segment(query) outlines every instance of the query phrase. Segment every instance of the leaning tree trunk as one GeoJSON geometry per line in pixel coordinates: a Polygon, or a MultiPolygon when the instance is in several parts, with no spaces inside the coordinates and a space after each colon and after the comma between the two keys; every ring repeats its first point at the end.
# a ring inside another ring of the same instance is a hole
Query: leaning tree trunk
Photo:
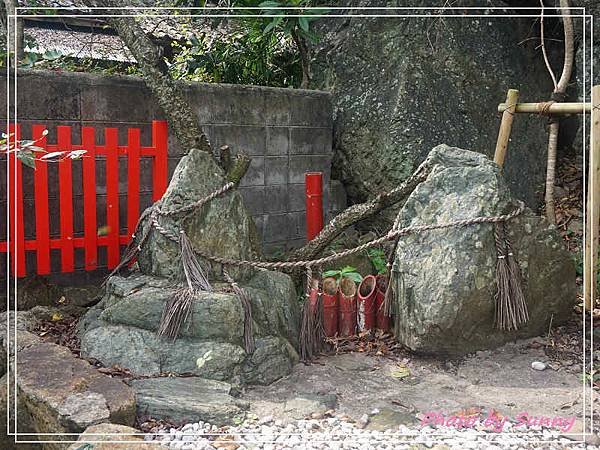
{"type": "MultiPolygon", "coordinates": [[[[143,79],[165,114],[171,131],[187,153],[179,162],[168,187],[158,206],[164,212],[176,210],[194,203],[224,186],[229,180],[238,183],[248,166],[248,158],[243,156],[234,159],[222,158],[223,163],[221,167],[212,152],[206,136],[199,125],[196,115],[184,95],[180,85],[169,76],[163,58],[161,48],[154,44],[133,17],[109,17],[108,22],[117,32],[136,60],[143,79]]],[[[252,218],[244,206],[241,194],[234,190],[187,214],[162,215],[157,219],[163,230],[178,235],[181,231],[185,232],[193,248],[217,256],[238,259],[254,259],[258,252],[257,234],[252,218]]],[[[156,226],[141,246],[138,261],[141,272],[160,276],[177,277],[182,275],[181,252],[179,245],[156,231],[156,226]]],[[[111,13],[111,8],[120,5],[116,0],[85,0],[86,5],[104,7],[111,13]]],[[[230,269],[230,273],[235,279],[249,275],[251,271],[230,269]]],[[[141,230],[147,230],[151,224],[151,216],[145,215],[141,225],[141,230]]],[[[221,267],[212,264],[212,277],[221,277],[221,267]]]]}

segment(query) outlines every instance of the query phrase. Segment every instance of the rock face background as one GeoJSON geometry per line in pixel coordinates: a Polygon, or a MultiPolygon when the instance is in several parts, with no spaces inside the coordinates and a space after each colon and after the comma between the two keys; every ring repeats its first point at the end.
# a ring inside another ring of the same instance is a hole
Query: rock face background
{"type": "Polygon", "coordinates": [[[242,285],[252,301],[253,330],[256,342],[256,351],[251,355],[246,355],[243,342],[244,314],[240,300],[233,292],[227,292],[226,285],[217,283],[213,285],[217,293],[201,292],[195,299],[191,317],[181,328],[180,338],[173,342],[159,338],[156,333],[165,304],[174,294],[176,289],[169,280],[137,273],[126,278],[115,276],[109,280],[105,296],[99,304],[90,310],[80,323],[81,350],[83,356],[96,358],[108,366],[116,364],[140,375],[154,375],[167,372],[183,373],[190,372],[203,378],[238,383],[267,384],[287,374],[298,359],[296,349],[299,333],[299,307],[294,286],[289,275],[261,270],[252,278],[242,285]],[[197,360],[204,357],[206,362],[199,368],[197,360]]]}
{"type": "MultiPolygon", "coordinates": [[[[540,335],[548,329],[549,324],[558,325],[570,317],[576,291],[574,262],[564,248],[557,231],[542,218],[527,211],[505,225],[523,275],[523,287],[529,311],[530,321],[519,332],[500,332],[494,328],[496,280],[496,253],[493,224],[479,224],[465,227],[411,234],[400,239],[393,268],[397,281],[395,285],[395,333],[398,340],[414,351],[456,355],[493,347],[514,339],[540,335]]],[[[432,150],[428,158],[436,165],[426,181],[418,186],[401,209],[401,227],[448,222],[481,216],[504,215],[517,207],[517,203],[507,187],[495,164],[479,153],[441,145],[432,150]]]]}
{"type": "MultiPolygon", "coordinates": [[[[332,90],[334,102],[334,177],[342,181],[352,202],[362,201],[384,189],[395,187],[408,176],[425,157],[431,148],[443,142],[493,156],[500,121],[496,105],[504,101],[508,88],[520,89],[520,101],[540,101],[548,98],[553,88],[535,39],[526,40],[540,34],[530,18],[521,18],[512,10],[506,11],[515,15],[510,18],[483,17],[381,18],[348,17],[343,19],[323,19],[319,31],[323,37],[316,49],[313,64],[314,88],[332,90]]],[[[512,192],[536,210],[545,177],[547,137],[545,129],[546,120],[532,115],[522,115],[515,121],[505,170],[507,182],[512,192]]],[[[351,6],[407,6],[403,1],[355,0],[351,6]]],[[[452,6],[491,6],[491,2],[483,0],[454,2],[452,6]]],[[[547,34],[563,32],[548,18],[547,34]]],[[[440,2],[416,1],[409,6],[440,6],[440,2]]],[[[550,41],[548,47],[551,54],[556,50],[550,41]]],[[[562,63],[560,59],[556,65],[558,71],[562,63]]]]}

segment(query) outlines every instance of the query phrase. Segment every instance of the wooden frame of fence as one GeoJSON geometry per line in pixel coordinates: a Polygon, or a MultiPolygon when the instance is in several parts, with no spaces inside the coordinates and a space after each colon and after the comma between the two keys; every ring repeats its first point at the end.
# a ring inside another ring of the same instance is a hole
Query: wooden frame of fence
{"type": "MultiPolygon", "coordinates": [[[[9,152],[7,178],[8,189],[9,241],[0,241],[0,253],[9,252],[11,272],[19,277],[26,276],[26,251],[36,251],[37,274],[43,275],[51,272],[50,250],[57,249],[61,251],[61,272],[71,272],[75,270],[75,248],[84,248],[85,271],[95,270],[98,266],[98,247],[107,246],[107,268],[114,268],[120,261],[120,246],[129,242],[140,214],[140,157],[153,157],[152,171],[153,177],[152,201],[158,201],[167,188],[168,169],[167,165],[168,143],[167,121],[152,121],[152,146],[140,146],[140,128],[128,128],[128,145],[118,145],[118,128],[104,128],[105,144],[100,146],[95,143],[95,128],[83,126],[81,130],[81,145],[71,143],[71,126],[57,126],[57,144],[49,144],[43,133],[46,127],[42,125],[32,125],[32,140],[40,140],[36,145],[49,152],[79,150],[87,150],[82,159],[83,225],[83,236],[75,236],[73,229],[73,194],[72,159],[66,158],[51,164],[58,164],[59,190],[60,237],[51,237],[49,223],[48,162],[37,160],[34,173],[35,239],[26,240],[24,230],[22,171],[32,169],[24,168],[14,152],[9,152]],[[106,163],[106,235],[98,237],[96,178],[96,156],[104,156],[106,163]],[[119,212],[119,156],[127,156],[127,235],[120,235],[119,212]]],[[[10,140],[21,140],[20,125],[12,126],[9,130],[10,140]]]]}

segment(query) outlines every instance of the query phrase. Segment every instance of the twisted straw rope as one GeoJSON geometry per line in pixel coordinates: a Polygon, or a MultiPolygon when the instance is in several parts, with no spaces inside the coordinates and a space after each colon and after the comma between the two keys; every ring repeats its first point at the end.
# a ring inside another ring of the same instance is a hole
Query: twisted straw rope
{"type": "MultiPolygon", "coordinates": [[[[434,230],[468,226],[481,223],[494,223],[507,221],[521,214],[526,206],[521,202],[518,208],[508,214],[496,216],[483,216],[438,224],[422,225],[416,225],[398,229],[392,228],[386,235],[345,251],[329,256],[311,260],[281,261],[274,262],[242,260],[215,256],[206,253],[202,250],[193,249],[198,255],[212,262],[229,266],[262,268],[267,269],[291,269],[325,264],[379,245],[387,241],[409,234],[434,230]]],[[[170,240],[176,242],[180,241],[178,235],[161,226],[157,218],[161,215],[172,215],[171,212],[165,214],[157,208],[157,212],[152,214],[152,225],[159,233],[170,240]]],[[[229,184],[193,204],[199,207],[230,189],[229,184]]],[[[190,208],[186,207],[173,211],[190,210],[190,208]]]]}

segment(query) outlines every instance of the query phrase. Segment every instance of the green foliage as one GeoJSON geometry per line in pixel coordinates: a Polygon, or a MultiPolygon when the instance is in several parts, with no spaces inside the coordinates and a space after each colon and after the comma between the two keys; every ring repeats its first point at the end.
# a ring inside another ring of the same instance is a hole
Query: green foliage
{"type": "Polygon", "coordinates": [[[323,273],[323,277],[335,277],[339,283],[343,277],[348,278],[357,283],[359,283],[362,281],[362,277],[357,271],[357,269],[351,266],[346,266],[339,270],[328,270],[323,273]]]}
{"type": "Polygon", "coordinates": [[[382,249],[376,248],[372,248],[367,251],[367,255],[376,271],[377,274],[383,274],[387,273],[387,259],[385,253],[382,249]]]}
{"type": "Polygon", "coordinates": [[[293,38],[296,36],[303,38],[314,43],[318,42],[319,38],[315,33],[310,30],[311,23],[328,13],[328,10],[323,8],[315,9],[296,9],[290,10],[278,8],[285,7],[297,7],[299,8],[310,7],[313,2],[310,0],[281,0],[275,1],[271,0],[262,2],[258,5],[263,8],[263,14],[277,17],[271,17],[270,20],[264,28],[263,33],[266,34],[272,32],[280,31],[286,36],[293,38]],[[303,16],[297,17],[283,17],[291,14],[296,15],[303,14],[303,16]]]}
{"type": "Polygon", "coordinates": [[[213,20],[210,31],[199,32],[198,27],[190,26],[195,36],[190,38],[186,43],[173,43],[174,58],[168,62],[170,74],[176,79],[207,82],[264,85],[282,87],[298,87],[302,79],[303,69],[302,53],[305,49],[304,40],[316,42],[319,38],[311,29],[311,24],[328,11],[303,9],[289,10],[277,8],[293,6],[303,8],[311,5],[312,0],[281,0],[275,1],[233,0],[231,6],[244,7],[258,7],[262,9],[237,10],[237,12],[261,17],[250,17],[213,20]],[[309,17],[291,17],[298,14],[305,14],[309,17]],[[214,35],[221,29],[219,36],[214,35]]]}
{"type": "Polygon", "coordinates": [[[246,25],[230,31],[226,39],[215,39],[209,32],[190,39],[184,44],[173,42],[174,58],[168,63],[171,76],[175,79],[204,82],[247,84],[287,87],[298,84],[301,77],[301,69],[298,57],[291,47],[281,45],[274,34],[263,35],[262,29],[248,21],[246,25]]]}

